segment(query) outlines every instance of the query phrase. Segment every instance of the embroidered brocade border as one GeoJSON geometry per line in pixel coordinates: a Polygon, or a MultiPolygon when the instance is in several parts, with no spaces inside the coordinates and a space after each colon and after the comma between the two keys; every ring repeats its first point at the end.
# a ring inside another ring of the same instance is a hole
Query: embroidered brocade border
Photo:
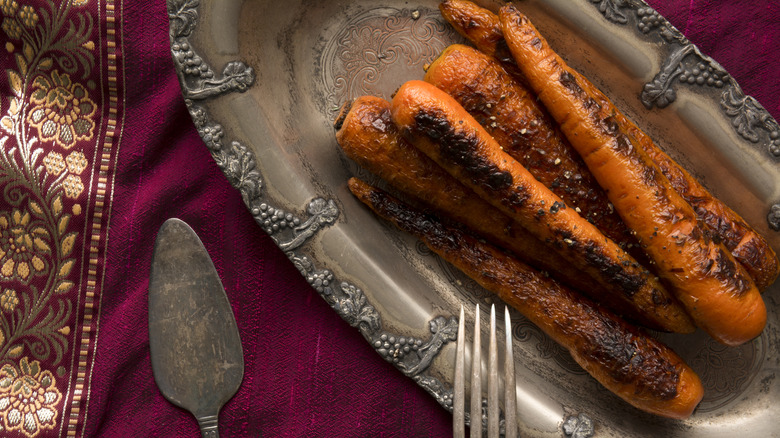
{"type": "Polygon", "coordinates": [[[87,415],[95,348],[99,334],[100,305],[105,273],[105,260],[116,167],[124,114],[124,64],[122,54],[122,0],[40,0],[36,1],[0,0],[0,34],[5,42],[0,58],[0,253],[0,435],[33,437],[57,432],[59,436],[82,436],[87,415]]]}

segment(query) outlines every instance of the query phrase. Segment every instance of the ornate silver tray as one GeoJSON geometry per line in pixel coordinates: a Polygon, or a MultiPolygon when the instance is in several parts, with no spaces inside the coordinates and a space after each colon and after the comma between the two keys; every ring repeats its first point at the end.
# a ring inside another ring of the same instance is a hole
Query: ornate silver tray
{"type": "MultiPolygon", "coordinates": [[[[422,67],[450,43],[462,41],[440,18],[436,0],[364,0],[358,1],[168,0],[171,47],[182,90],[195,124],[212,155],[257,220],[321,296],[383,356],[429,392],[445,407],[450,408],[456,315],[460,304],[493,303],[493,297],[410,238],[374,217],[349,194],[345,182],[353,174],[372,179],[340,153],[331,124],[342,101],[365,94],[388,97],[404,80],[423,77],[422,67]]],[[[640,0],[524,0],[519,4],[568,62],[585,73],[662,146],[769,239],[776,250],[780,250],[780,134],[779,124],[716,63],[698,50],[658,14],[640,0]]],[[[780,366],[780,288],[777,284],[764,294],[769,310],[769,323],[761,338],[737,348],[722,347],[703,335],[662,337],[701,375],[707,395],[691,419],[684,421],[665,420],[637,411],[605,390],[577,366],[569,355],[518,314],[513,315],[518,391],[522,396],[518,407],[522,436],[732,437],[748,431],[753,436],[778,436],[774,421],[780,414],[780,383],[776,377],[780,366]]],[[[500,1],[482,0],[482,5],[497,11],[500,1]]]]}

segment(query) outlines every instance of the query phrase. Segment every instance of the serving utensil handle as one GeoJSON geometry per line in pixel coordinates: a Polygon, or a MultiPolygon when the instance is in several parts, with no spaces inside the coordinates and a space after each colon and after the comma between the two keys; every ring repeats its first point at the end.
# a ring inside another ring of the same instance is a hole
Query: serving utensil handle
{"type": "Polygon", "coordinates": [[[218,427],[218,415],[209,415],[196,418],[200,426],[201,436],[204,438],[219,438],[218,427]]]}

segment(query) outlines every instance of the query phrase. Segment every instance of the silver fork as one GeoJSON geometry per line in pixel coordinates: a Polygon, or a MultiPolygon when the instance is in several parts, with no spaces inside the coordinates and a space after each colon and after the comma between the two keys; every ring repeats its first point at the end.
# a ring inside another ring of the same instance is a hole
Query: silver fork
{"type": "MultiPolygon", "coordinates": [[[[489,342],[487,395],[487,438],[497,438],[499,434],[499,413],[498,358],[496,330],[495,305],[492,304],[489,342]]],[[[453,403],[453,418],[454,438],[465,438],[465,344],[464,309],[461,305],[457,340],[453,403]]],[[[479,304],[475,311],[474,336],[472,352],[470,399],[471,438],[481,438],[482,434],[481,339],[479,304]]],[[[505,308],[505,331],[504,392],[505,438],[517,438],[517,431],[515,379],[511,332],[511,325],[508,308],[505,308]]]]}

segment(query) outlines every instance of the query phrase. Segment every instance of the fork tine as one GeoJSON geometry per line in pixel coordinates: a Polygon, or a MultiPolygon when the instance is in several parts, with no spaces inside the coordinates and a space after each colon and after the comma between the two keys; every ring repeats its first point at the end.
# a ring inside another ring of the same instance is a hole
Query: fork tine
{"type": "Polygon", "coordinates": [[[515,379],[511,324],[508,306],[505,309],[505,354],[504,373],[505,392],[504,396],[505,400],[504,406],[505,420],[505,438],[517,438],[517,419],[516,396],[515,379]]]}
{"type": "MultiPolygon", "coordinates": [[[[505,306],[504,318],[505,332],[504,387],[505,438],[517,438],[517,407],[511,323],[508,306],[505,306]]],[[[498,438],[500,431],[498,395],[498,362],[497,329],[495,310],[495,305],[491,305],[487,389],[487,438],[498,438]]],[[[455,371],[453,390],[453,438],[465,438],[465,324],[464,309],[461,305],[457,337],[455,371]]],[[[471,369],[470,407],[471,437],[482,438],[481,347],[481,334],[479,304],[475,309],[474,334],[471,369]]]]}
{"type": "Polygon", "coordinates": [[[457,338],[455,371],[453,395],[453,438],[465,438],[465,376],[464,372],[465,350],[464,307],[461,304],[457,338]]]}
{"type": "Polygon", "coordinates": [[[475,313],[474,334],[472,349],[471,383],[470,398],[470,418],[471,422],[470,433],[470,438],[481,438],[482,434],[482,426],[481,422],[482,416],[481,401],[482,403],[481,376],[481,338],[479,304],[477,304],[475,313]]]}
{"type": "Polygon", "coordinates": [[[498,384],[498,358],[496,332],[495,304],[491,308],[489,343],[487,395],[488,399],[487,404],[487,434],[489,438],[498,438],[499,434],[499,416],[498,395],[499,391],[498,384]]]}

